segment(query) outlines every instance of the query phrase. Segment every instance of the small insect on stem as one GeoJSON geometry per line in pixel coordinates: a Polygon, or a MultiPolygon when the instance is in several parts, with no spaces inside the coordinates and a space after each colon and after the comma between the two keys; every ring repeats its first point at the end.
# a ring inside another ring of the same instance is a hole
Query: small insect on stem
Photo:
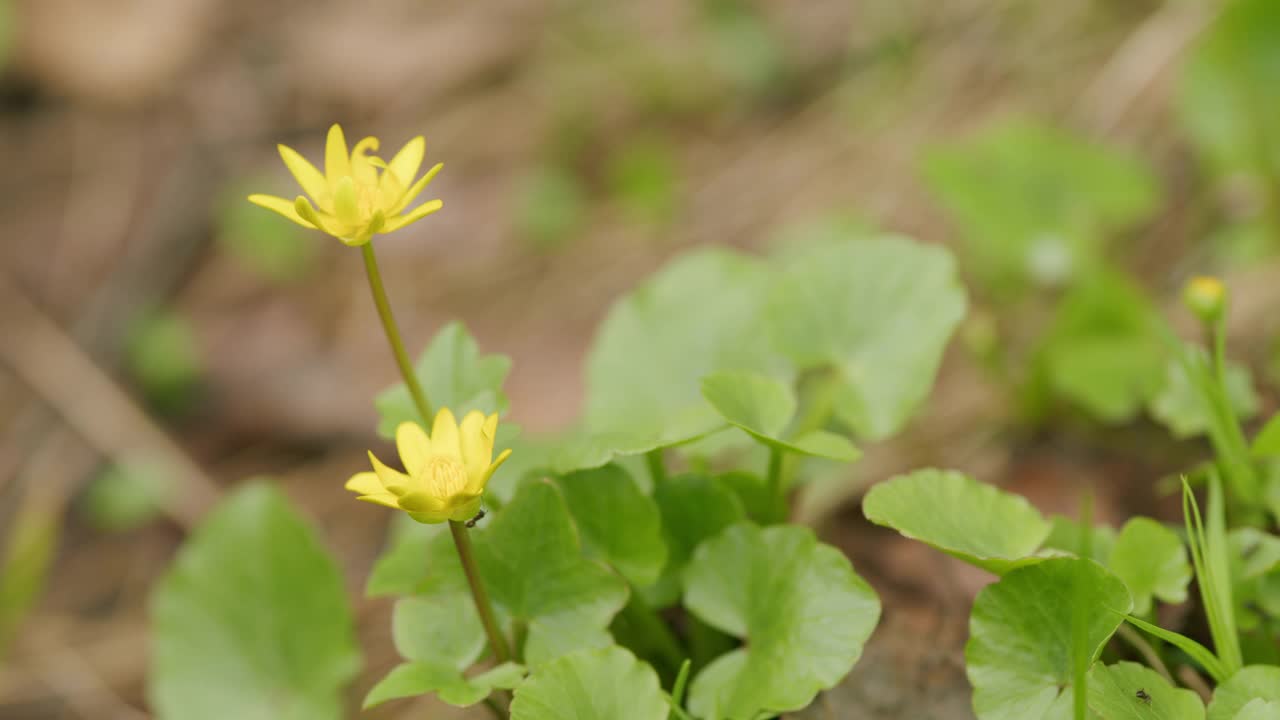
{"type": "Polygon", "coordinates": [[[1152,700],[1151,696],[1143,689],[1141,688],[1136,691],[1136,698],[1141,701],[1145,704],[1150,705],[1152,700]]]}
{"type": "Polygon", "coordinates": [[[465,523],[467,528],[474,528],[477,523],[483,518],[484,518],[486,514],[484,510],[480,510],[475,517],[472,518],[465,523]]]}

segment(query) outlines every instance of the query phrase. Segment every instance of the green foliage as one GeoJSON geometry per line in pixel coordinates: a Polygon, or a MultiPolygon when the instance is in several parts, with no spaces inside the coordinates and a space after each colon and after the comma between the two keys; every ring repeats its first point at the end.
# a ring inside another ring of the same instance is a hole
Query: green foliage
{"type": "Polygon", "coordinates": [[[224,193],[217,211],[219,227],[217,237],[222,248],[243,266],[272,282],[285,283],[303,279],[313,267],[318,245],[301,227],[276,213],[265,213],[255,206],[244,202],[245,196],[264,186],[264,182],[252,178],[236,184],[224,193]]]}
{"type": "Polygon", "coordinates": [[[1127,522],[1120,532],[1106,566],[1125,583],[1133,600],[1133,613],[1145,616],[1151,609],[1153,596],[1164,602],[1177,604],[1186,600],[1186,589],[1191,577],[1191,570],[1182,541],[1176,533],[1150,518],[1137,517],[1127,522]]]}
{"type": "Polygon", "coordinates": [[[970,637],[965,650],[968,677],[974,688],[974,709],[980,720],[1023,720],[1027,718],[1068,717],[1072,699],[1072,658],[1080,651],[1072,648],[1073,622],[1086,623],[1079,631],[1088,660],[1093,660],[1118,627],[1131,603],[1123,583],[1090,559],[1054,558],[1010,570],[999,582],[984,589],[975,600],[970,622],[970,637]],[[1084,607],[1084,613],[1073,613],[1077,605],[1084,607]]]}
{"type": "Polygon", "coordinates": [[[510,689],[516,687],[524,676],[524,667],[513,663],[505,663],[485,672],[466,677],[457,671],[430,661],[402,663],[391,670],[370,692],[363,703],[366,710],[390,700],[432,693],[448,704],[460,707],[466,707],[481,702],[495,689],[510,689]]]}
{"type": "Polygon", "coordinates": [[[684,571],[695,549],[704,541],[718,534],[727,527],[746,519],[746,514],[741,501],[735,493],[718,480],[699,475],[681,475],[670,478],[654,487],[653,498],[660,510],[664,543],[667,549],[667,561],[659,581],[645,592],[647,600],[656,607],[665,607],[674,604],[683,590],[684,571]]]}
{"type": "Polygon", "coordinates": [[[59,516],[36,503],[28,502],[17,509],[16,515],[8,525],[2,539],[3,554],[0,558],[0,658],[1,660],[20,623],[34,607],[45,587],[47,576],[58,545],[59,516]]]}
{"type": "Polygon", "coordinates": [[[126,347],[126,362],[132,376],[137,379],[149,400],[163,410],[170,411],[180,410],[188,400],[203,371],[201,355],[193,329],[184,315],[174,309],[143,313],[129,329],[126,347]]]}
{"type": "Polygon", "coordinates": [[[1108,526],[1096,525],[1088,529],[1089,535],[1085,535],[1086,527],[1076,520],[1058,515],[1050,517],[1052,529],[1043,544],[1043,548],[1065,552],[1081,557],[1086,556],[1083,550],[1087,545],[1089,551],[1087,557],[1107,567],[1117,536],[1116,531],[1108,526]]]}
{"type": "Polygon", "coordinates": [[[338,568],[324,550],[314,532],[279,491],[267,485],[255,484],[242,488],[222,502],[181,549],[173,565],[154,592],[151,604],[153,643],[149,681],[149,699],[158,717],[191,720],[238,718],[249,720],[335,720],[343,715],[339,692],[356,674],[360,666],[352,619],[338,568]]]}
{"type": "Polygon", "coordinates": [[[1208,707],[1207,720],[1239,720],[1239,714],[1248,705],[1256,700],[1272,702],[1280,702],[1280,667],[1256,665],[1241,669],[1216,688],[1208,707]]]}
{"type": "Polygon", "coordinates": [[[540,249],[553,249],[562,246],[576,233],[583,223],[587,210],[587,201],[581,180],[569,169],[553,165],[537,169],[526,177],[519,192],[518,203],[515,213],[517,227],[522,234],[532,240],[540,249]]]}
{"type": "MultiPolygon", "coordinates": [[[[1162,390],[1152,397],[1149,405],[1151,414],[1171,431],[1176,437],[1183,438],[1209,433],[1213,421],[1213,410],[1188,375],[1186,367],[1181,362],[1171,361],[1168,365],[1166,379],[1162,390]]],[[[1227,394],[1236,417],[1240,419],[1250,419],[1258,410],[1259,401],[1247,368],[1229,363],[1225,373],[1227,394]]]]}
{"type": "MultiPolygon", "coordinates": [[[[501,388],[511,366],[510,358],[502,355],[481,355],[477,344],[461,323],[453,321],[440,330],[417,361],[415,372],[424,390],[437,408],[448,407],[459,419],[472,409],[488,413],[504,413],[507,406],[507,399],[501,388]]],[[[378,433],[386,438],[393,437],[397,426],[404,421],[420,422],[430,427],[431,419],[420,418],[406,386],[400,383],[380,393],[373,402],[380,416],[378,433]]]]}
{"type": "Polygon", "coordinates": [[[820,457],[845,462],[855,461],[861,454],[846,437],[820,430],[809,431],[789,441],[782,439],[782,431],[793,419],[797,404],[794,394],[788,385],[768,377],[754,373],[735,371],[724,371],[705,376],[702,382],[702,395],[724,419],[761,442],[780,451],[820,457]]]}
{"type": "Polygon", "coordinates": [[[1112,665],[1096,664],[1089,676],[1089,708],[1102,720],[1205,720],[1204,704],[1193,690],[1173,688],[1166,679],[1153,670],[1131,662],[1122,662],[1112,665]]]}
{"type": "Polygon", "coordinates": [[[662,534],[662,525],[659,507],[652,498],[642,493],[628,472],[615,463],[600,468],[569,473],[556,479],[589,556],[597,556],[613,567],[634,586],[643,587],[656,581],[667,560],[667,550],[662,534]]]}
{"type": "Polygon", "coordinates": [[[511,709],[511,720],[596,720],[606,718],[613,720],[666,720],[669,711],[655,672],[625,649],[615,646],[581,651],[566,655],[539,668],[516,690],[511,709]]]}
{"type": "Polygon", "coordinates": [[[81,507],[94,525],[105,530],[116,531],[128,530],[144,525],[158,516],[172,493],[176,491],[172,479],[160,466],[144,461],[136,461],[120,464],[113,464],[91,482],[82,499],[81,507]]]}
{"type": "Polygon", "coordinates": [[[882,439],[897,431],[924,400],[933,382],[945,347],[966,311],[966,298],[956,276],[954,262],[948,251],[897,237],[887,236],[816,244],[787,253],[782,274],[769,299],[765,320],[776,346],[800,371],[818,369],[832,371],[838,380],[833,399],[835,416],[863,439],[882,439]]]}
{"type": "Polygon", "coordinates": [[[1032,556],[1049,535],[1052,526],[1023,497],[1003,492],[959,473],[929,469],[897,477],[873,487],[863,500],[863,513],[874,523],[895,529],[906,537],[919,540],[972,564],[998,574],[1004,573],[1023,563],[1032,556]]]}
{"type": "Polygon", "coordinates": [[[749,0],[701,0],[702,15],[708,35],[711,59],[718,73],[727,79],[738,91],[757,95],[776,90],[786,76],[787,64],[785,49],[765,19],[749,0]]]}
{"type": "Polygon", "coordinates": [[[1260,458],[1273,457],[1280,457],[1280,413],[1277,413],[1270,419],[1254,438],[1251,450],[1253,455],[1260,458]]]}
{"type": "Polygon", "coordinates": [[[1025,121],[1014,121],[992,127],[965,141],[935,149],[927,155],[924,174],[935,194],[955,219],[965,243],[967,264],[992,295],[1013,297],[1031,288],[1059,286],[1087,276],[1101,265],[1105,240],[1112,234],[1145,218],[1156,206],[1159,191],[1149,170],[1138,160],[1112,148],[1101,147],[1054,128],[1025,121]]]}
{"type": "Polygon", "coordinates": [[[781,712],[804,708],[819,691],[834,686],[853,666],[878,619],[881,608],[873,590],[851,570],[848,559],[836,549],[818,543],[809,529],[785,526],[762,529],[748,524],[736,524],[699,546],[685,572],[685,605],[705,623],[744,640],[746,645],[719,658],[696,675],[690,690],[689,708],[695,715],[733,720],[752,720],[764,711],[781,712]]]}
{"type": "Polygon", "coordinates": [[[667,224],[674,219],[679,197],[679,176],[672,144],[656,134],[629,140],[612,159],[609,170],[611,191],[625,213],[634,220],[659,225],[667,224]]]}
{"type": "Polygon", "coordinates": [[[1234,716],[1234,720],[1280,720],[1280,700],[1274,701],[1269,701],[1261,699],[1254,699],[1249,702],[1234,716]]]}

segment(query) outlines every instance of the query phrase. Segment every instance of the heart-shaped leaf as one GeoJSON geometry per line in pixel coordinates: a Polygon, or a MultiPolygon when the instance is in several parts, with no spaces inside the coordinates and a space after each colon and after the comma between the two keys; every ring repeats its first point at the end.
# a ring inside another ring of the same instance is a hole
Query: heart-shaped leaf
{"type": "Polygon", "coordinates": [[[1153,595],[1166,603],[1180,603],[1186,600],[1186,589],[1191,577],[1191,569],[1185,548],[1178,534],[1150,518],[1136,517],[1127,522],[1120,532],[1106,566],[1125,583],[1133,600],[1133,612],[1137,615],[1145,615],[1150,611],[1153,595]]]}
{"type": "Polygon", "coordinates": [[[872,588],[852,571],[848,559],[835,548],[819,543],[809,529],[793,526],[777,526],[764,529],[745,523],[732,526],[699,546],[685,572],[685,606],[703,622],[745,640],[744,647],[717,658],[694,679],[690,692],[689,706],[694,715],[732,720],[753,720],[765,712],[776,714],[806,707],[820,690],[832,687],[850,671],[878,620],[881,606],[872,588]]]}
{"type": "Polygon", "coordinates": [[[611,565],[634,586],[643,587],[656,581],[666,561],[667,552],[662,533],[662,524],[659,508],[652,498],[642,493],[627,471],[615,463],[600,468],[570,473],[556,479],[589,555],[596,555],[611,565]]]}
{"type": "Polygon", "coordinates": [[[1132,604],[1123,583],[1091,559],[1053,558],[1010,570],[1000,581],[983,589],[975,601],[970,620],[970,637],[965,650],[968,677],[974,688],[973,705],[980,720],[1035,720],[1070,717],[1073,675],[1073,619],[1086,624],[1078,629],[1082,651],[1094,658],[1118,627],[1132,604]]]}
{"type": "Polygon", "coordinates": [[[723,418],[764,444],[782,451],[821,457],[844,462],[854,461],[862,454],[848,439],[830,432],[815,431],[789,441],[782,438],[782,431],[792,420],[797,404],[793,390],[786,384],[762,374],[743,371],[722,371],[706,376],[702,381],[702,395],[723,418]]]}
{"type": "Polygon", "coordinates": [[[1280,667],[1268,665],[1254,665],[1241,669],[1217,687],[1208,707],[1207,720],[1236,720],[1240,712],[1251,702],[1256,699],[1272,702],[1280,702],[1280,667]]]}
{"type": "Polygon", "coordinates": [[[565,655],[538,668],[516,690],[511,708],[511,720],[666,720],[670,710],[659,684],[657,674],[628,651],[616,646],[580,651],[565,655]]]}
{"type": "Polygon", "coordinates": [[[735,493],[717,480],[699,475],[680,475],[672,477],[654,487],[653,498],[660,510],[662,530],[667,551],[667,561],[659,581],[644,593],[649,604],[659,608],[674,605],[683,590],[683,572],[695,549],[705,540],[718,534],[725,528],[745,519],[746,515],[742,504],[735,493]]]}
{"type": "MultiPolygon", "coordinates": [[[[472,410],[478,410],[487,414],[505,412],[508,400],[502,390],[502,385],[511,367],[511,359],[502,355],[481,355],[477,343],[460,322],[453,322],[440,329],[416,363],[415,374],[436,409],[448,407],[459,419],[472,410]]],[[[374,405],[380,416],[378,431],[383,437],[392,438],[400,422],[411,421],[430,425],[430,420],[421,418],[405,385],[400,382],[375,397],[374,405]]]]}
{"type": "Polygon", "coordinates": [[[516,687],[524,676],[524,667],[514,663],[506,663],[471,677],[464,676],[462,672],[447,665],[430,661],[416,661],[401,664],[392,669],[366,696],[363,707],[368,709],[394,699],[418,696],[433,693],[446,703],[459,707],[466,707],[482,702],[495,688],[508,689],[516,687]]]}
{"type": "Polygon", "coordinates": [[[862,505],[865,516],[874,523],[892,528],[909,538],[916,539],[965,561],[998,574],[1005,572],[1033,555],[1050,532],[1050,525],[1024,497],[1004,492],[956,472],[928,469],[897,477],[873,487],[864,498],[862,505]]]}
{"type": "Polygon", "coordinates": [[[1233,720],[1280,720],[1280,701],[1269,701],[1261,699],[1255,699],[1250,701],[1234,716],[1233,720]]]}
{"type": "MultiPolygon", "coordinates": [[[[1175,437],[1186,438],[1207,433],[1212,424],[1212,411],[1205,403],[1205,399],[1188,376],[1185,365],[1177,361],[1170,361],[1163,389],[1151,399],[1149,404],[1151,415],[1168,428],[1175,437]]],[[[1228,362],[1225,377],[1228,398],[1237,417],[1244,420],[1252,417],[1258,410],[1258,398],[1252,384],[1252,380],[1248,368],[1228,362]]]]}
{"type": "Polygon", "coordinates": [[[1112,665],[1096,664],[1088,676],[1088,706],[1101,720],[1205,720],[1205,707],[1199,696],[1192,690],[1174,688],[1158,673],[1137,663],[1122,662],[1112,665]]]}
{"type": "Polygon", "coordinates": [[[276,488],[256,483],[240,489],[221,503],[190,538],[152,596],[151,612],[154,641],[148,695],[158,717],[185,720],[336,720],[343,715],[340,691],[359,671],[360,658],[341,574],[313,531],[276,488]]]}
{"type": "Polygon", "coordinates": [[[957,278],[952,255],[941,247],[924,245],[904,238],[890,236],[871,238],[858,237],[842,243],[826,242],[788,255],[788,262],[769,299],[765,320],[777,347],[802,370],[822,368],[835,372],[840,380],[834,399],[835,416],[862,438],[879,439],[895,433],[922,402],[931,387],[946,344],[966,310],[966,296],[957,278]]]}

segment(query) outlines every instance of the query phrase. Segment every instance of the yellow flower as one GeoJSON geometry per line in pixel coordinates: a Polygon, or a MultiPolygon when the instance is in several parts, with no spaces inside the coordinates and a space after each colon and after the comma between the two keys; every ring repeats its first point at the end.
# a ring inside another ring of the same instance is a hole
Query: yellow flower
{"type": "Polygon", "coordinates": [[[1222,282],[1217,277],[1203,276],[1196,276],[1187,282],[1183,290],[1183,302],[1203,322],[1213,324],[1222,314],[1226,304],[1226,290],[1222,282]]]}
{"type": "Polygon", "coordinates": [[[292,203],[285,198],[261,194],[249,195],[249,201],[278,213],[303,226],[320,230],[339,239],[347,245],[358,246],[367,243],[375,233],[388,233],[406,226],[440,209],[444,203],[437,199],[426,202],[406,213],[408,207],[444,165],[436,164],[420,179],[413,181],[422,163],[426,144],[421,136],[412,138],[388,163],[371,154],[379,149],[379,139],[372,137],[363,138],[349,154],[343,131],[337,123],[329,129],[326,145],[324,174],[294,150],[284,145],[277,145],[283,160],[309,198],[300,194],[292,203]]]}
{"type": "Polygon", "coordinates": [[[493,472],[505,461],[511,451],[506,449],[494,460],[492,455],[498,418],[496,414],[486,416],[477,410],[467,413],[460,426],[451,411],[446,408],[438,411],[429,437],[421,426],[412,422],[401,423],[396,430],[396,447],[407,474],[389,468],[369,452],[374,471],[357,473],[348,480],[345,487],[359,494],[359,499],[406,511],[414,519],[423,523],[439,523],[448,520],[464,521],[472,518],[479,512],[484,489],[493,472]]]}

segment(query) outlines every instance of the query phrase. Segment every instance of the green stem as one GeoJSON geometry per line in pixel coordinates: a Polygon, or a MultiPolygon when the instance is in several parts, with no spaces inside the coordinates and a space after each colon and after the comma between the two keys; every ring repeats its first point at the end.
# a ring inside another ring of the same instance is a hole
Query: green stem
{"type": "Polygon", "coordinates": [[[505,637],[498,627],[487,593],[481,580],[472,550],[471,542],[465,523],[451,520],[449,526],[479,617],[487,635],[496,662],[500,664],[510,659],[510,654],[505,637]]]}
{"type": "Polygon", "coordinates": [[[374,252],[372,243],[365,243],[361,248],[368,281],[379,316],[396,362],[416,407],[422,417],[422,422],[429,426],[434,416],[431,405],[426,394],[420,384],[407,354],[391,309],[374,252]]]}
{"type": "Polygon", "coordinates": [[[785,521],[788,510],[787,506],[786,489],[782,476],[783,460],[783,453],[777,447],[770,445],[766,478],[766,484],[776,512],[783,516],[775,519],[779,521],[785,521]]]}
{"type": "MultiPolygon", "coordinates": [[[[367,242],[361,249],[368,280],[376,307],[395,360],[416,407],[426,424],[432,421],[433,413],[429,401],[419,382],[408,357],[385,290],[372,244],[367,242]]],[[[495,659],[498,663],[507,662],[510,657],[507,643],[496,622],[492,607],[479,574],[465,523],[451,520],[449,524],[454,543],[468,582],[476,609],[486,633],[495,659]]]]}

